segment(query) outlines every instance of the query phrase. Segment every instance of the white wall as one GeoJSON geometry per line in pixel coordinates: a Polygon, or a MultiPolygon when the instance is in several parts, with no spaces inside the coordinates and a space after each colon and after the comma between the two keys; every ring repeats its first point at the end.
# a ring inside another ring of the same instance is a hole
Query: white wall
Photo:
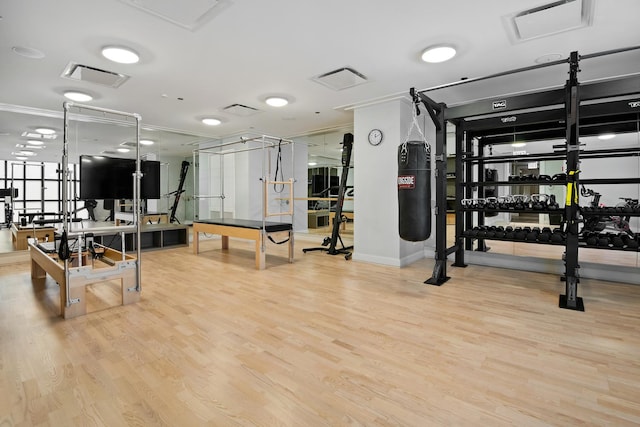
{"type": "MultiPolygon", "coordinates": [[[[388,265],[403,266],[425,257],[425,246],[433,246],[435,231],[432,227],[432,237],[425,242],[408,242],[400,239],[398,229],[397,178],[397,148],[405,139],[411,122],[412,112],[410,102],[403,100],[395,100],[390,102],[356,109],[354,115],[354,134],[355,140],[354,151],[357,155],[357,166],[354,170],[354,186],[358,194],[354,201],[354,259],[388,265]],[[383,142],[377,146],[371,146],[367,141],[368,132],[374,128],[382,130],[384,137],[383,142]]],[[[432,126],[428,126],[426,136],[432,146],[435,140],[435,132],[432,126]]],[[[435,187],[432,179],[432,200],[435,195],[435,187]]],[[[419,121],[425,126],[424,114],[419,121]]],[[[432,217],[432,226],[436,224],[432,217]]],[[[417,139],[417,134],[412,139],[417,139]]]]}

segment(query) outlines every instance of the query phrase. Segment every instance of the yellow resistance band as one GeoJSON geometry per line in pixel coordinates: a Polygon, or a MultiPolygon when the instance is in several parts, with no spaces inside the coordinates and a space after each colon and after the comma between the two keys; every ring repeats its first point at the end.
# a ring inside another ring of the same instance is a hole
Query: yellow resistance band
{"type": "MultiPolygon", "coordinates": [[[[574,183],[571,179],[567,184],[566,199],[566,205],[567,207],[572,205],[572,194],[574,194],[573,201],[577,206],[579,204],[579,200],[578,193],[574,188],[574,183]]],[[[570,171],[568,175],[569,177],[576,175],[581,171],[577,170],[575,171],[570,171]]]]}

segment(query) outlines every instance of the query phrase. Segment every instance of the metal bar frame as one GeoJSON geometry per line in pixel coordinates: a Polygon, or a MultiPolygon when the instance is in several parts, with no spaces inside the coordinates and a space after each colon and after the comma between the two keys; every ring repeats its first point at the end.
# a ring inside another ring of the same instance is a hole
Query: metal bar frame
{"type": "MultiPolygon", "coordinates": [[[[140,137],[141,115],[136,113],[131,113],[70,102],[63,102],[63,137],[62,160],[61,166],[62,174],[62,211],[63,215],[62,230],[67,233],[71,232],[71,222],[69,221],[68,202],[68,148],[70,109],[75,108],[132,118],[135,120],[136,132],[136,169],[132,177],[133,181],[133,209],[135,226],[136,242],[136,258],[135,262],[136,274],[136,285],[134,289],[137,293],[142,291],[141,281],[141,226],[140,221],[141,217],[141,205],[139,197],[140,193],[140,183],[142,176],[141,170],[140,147],[140,137]]],[[[69,278],[69,263],[67,258],[64,262],[67,301],[65,306],[69,307],[72,303],[70,299],[69,278]]],[[[123,243],[122,251],[123,261],[125,258],[125,248],[123,243]]],[[[124,243],[124,230],[121,239],[124,243]]],[[[119,232],[122,228],[114,227],[119,232]]]]}
{"type": "MultiPolygon", "coordinates": [[[[462,237],[460,223],[472,223],[473,211],[463,210],[459,204],[456,210],[456,240],[458,248],[453,247],[447,250],[443,244],[446,239],[446,219],[442,221],[440,217],[446,202],[446,159],[441,156],[446,143],[442,129],[447,120],[456,125],[456,200],[458,204],[463,197],[472,197],[472,163],[462,168],[465,156],[473,156],[473,132],[468,129],[474,127],[474,122],[468,118],[485,115],[503,119],[505,113],[533,108],[553,111],[542,113],[551,116],[558,114],[564,105],[567,170],[571,175],[567,183],[567,197],[565,211],[567,237],[565,256],[565,267],[566,295],[560,295],[560,307],[584,311],[583,299],[577,296],[577,286],[579,282],[578,243],[579,201],[578,197],[580,150],[579,136],[580,132],[579,121],[581,107],[589,115],[596,117],[601,108],[591,105],[580,106],[579,102],[632,95],[637,93],[640,86],[640,74],[592,82],[581,86],[578,82],[579,62],[581,58],[576,51],[571,53],[568,59],[536,66],[520,68],[479,78],[465,80],[430,88],[417,92],[412,87],[410,94],[415,103],[422,102],[431,115],[434,102],[424,95],[425,92],[565,63],[569,64],[569,78],[562,89],[553,88],[541,93],[529,93],[478,101],[448,108],[442,103],[442,120],[433,120],[436,127],[436,252],[436,262],[432,278],[425,283],[446,280],[446,255],[455,251],[456,257],[455,265],[464,266],[464,252],[462,239],[466,250],[472,249],[472,239],[462,237]],[[461,182],[460,171],[465,173],[465,182],[461,182]],[[465,139],[462,135],[464,126],[468,127],[465,139]]],[[[639,49],[640,45],[585,55],[581,59],[586,59],[639,49]]],[[[473,159],[478,166],[478,174],[484,175],[482,158],[473,159]]],[[[630,109],[640,107],[640,101],[620,101],[613,102],[627,102],[630,109]]],[[[478,158],[482,155],[484,143],[480,140],[478,158]]],[[[480,240],[479,250],[485,245],[480,240]]],[[[503,120],[504,128],[509,125],[503,120]]],[[[483,219],[479,213],[479,222],[483,219]]]]}
{"type": "MultiPolygon", "coordinates": [[[[291,223],[294,224],[295,216],[294,195],[295,173],[295,145],[293,140],[267,135],[263,135],[249,138],[241,138],[237,140],[224,143],[211,147],[193,149],[193,155],[194,165],[200,166],[200,158],[196,163],[196,156],[202,153],[220,156],[220,188],[219,195],[198,195],[193,197],[194,203],[194,212],[200,212],[197,208],[197,200],[205,198],[221,198],[221,218],[224,218],[224,156],[244,152],[261,150],[262,154],[262,168],[261,172],[262,190],[262,235],[261,251],[266,251],[266,239],[267,235],[266,228],[266,217],[287,215],[291,217],[291,223]],[[267,173],[271,174],[271,159],[269,155],[269,150],[277,147],[279,145],[291,145],[291,170],[292,178],[286,181],[269,180],[267,173]],[[268,211],[268,184],[281,184],[290,186],[289,203],[291,209],[287,212],[272,213],[268,211]],[[235,145],[248,143],[249,142],[258,142],[260,146],[225,151],[221,151],[222,148],[229,147],[235,145]]],[[[194,191],[197,187],[197,174],[194,172],[194,191]]],[[[291,239],[293,235],[291,232],[291,239]]]]}

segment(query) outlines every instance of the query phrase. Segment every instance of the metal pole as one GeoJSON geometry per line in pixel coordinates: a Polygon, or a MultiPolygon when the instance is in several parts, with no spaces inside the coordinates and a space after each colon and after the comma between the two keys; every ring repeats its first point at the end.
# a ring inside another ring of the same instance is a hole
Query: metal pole
{"type": "Polygon", "coordinates": [[[134,220],[136,224],[136,270],[137,276],[136,291],[141,292],[141,284],[142,280],[141,275],[141,210],[140,195],[141,197],[140,188],[142,175],[141,171],[140,148],[140,126],[141,116],[138,114],[132,114],[136,121],[136,170],[134,180],[134,220]]]}
{"type": "MultiPolygon", "coordinates": [[[[422,93],[456,86],[485,80],[533,70],[557,65],[570,63],[571,58],[566,58],[560,60],[552,61],[545,63],[509,70],[485,76],[456,81],[454,82],[435,86],[420,90],[419,92],[422,93]]],[[[580,60],[594,58],[619,53],[640,49],[640,46],[629,47],[604,51],[579,56],[580,60]]]]}
{"type": "MultiPolygon", "coordinates": [[[[62,230],[66,237],[68,216],[68,193],[67,195],[68,187],[68,118],[68,111],[72,104],[68,102],[64,102],[63,105],[64,115],[63,144],[61,169],[62,171],[62,211],[63,215],[62,230]]],[[[66,307],[71,306],[70,293],[70,283],[68,258],[64,262],[66,296],[66,307]]],[[[68,243],[61,241],[61,245],[68,243]]]]}

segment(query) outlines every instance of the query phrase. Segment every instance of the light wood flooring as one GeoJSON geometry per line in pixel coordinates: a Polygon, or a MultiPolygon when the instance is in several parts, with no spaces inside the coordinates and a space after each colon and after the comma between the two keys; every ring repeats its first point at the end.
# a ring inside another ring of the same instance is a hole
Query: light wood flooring
{"type": "Polygon", "coordinates": [[[0,266],[0,426],[155,426],[514,426],[577,425],[638,426],[640,422],[640,286],[583,280],[578,291],[585,301],[586,313],[559,309],[556,304],[563,287],[557,276],[475,266],[448,269],[452,279],[439,288],[422,284],[431,274],[433,260],[424,260],[402,269],[357,262],[319,252],[303,254],[301,248],[317,246],[322,236],[312,235],[296,241],[295,264],[286,263],[286,248],[269,245],[266,271],[255,270],[252,243],[231,240],[231,250],[222,252],[219,240],[204,241],[201,255],[193,255],[190,247],[143,253],[143,294],[140,303],[119,307],[117,285],[108,282],[91,286],[87,293],[88,315],[65,321],[58,314],[58,287],[51,279],[32,285],[27,264],[0,266]]]}

